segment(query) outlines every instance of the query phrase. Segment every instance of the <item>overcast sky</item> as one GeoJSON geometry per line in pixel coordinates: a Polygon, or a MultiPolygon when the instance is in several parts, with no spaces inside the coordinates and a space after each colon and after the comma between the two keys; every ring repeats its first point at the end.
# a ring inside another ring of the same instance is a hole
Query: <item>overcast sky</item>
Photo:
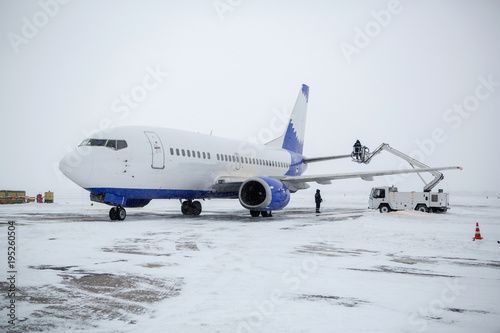
{"type": "MultiPolygon", "coordinates": [[[[204,0],[194,1],[130,1],[48,0],[30,1],[2,0],[0,4],[0,188],[40,191],[63,188],[78,188],[57,171],[57,164],[63,155],[100,127],[138,124],[170,127],[244,140],[266,136],[261,128],[277,128],[280,113],[290,113],[302,83],[310,85],[309,104],[304,154],[313,156],[349,153],[356,138],[372,149],[383,142],[421,159],[430,166],[462,165],[464,171],[448,171],[442,186],[447,190],[499,190],[498,151],[500,115],[500,1],[325,1],[204,0]]],[[[309,167],[308,173],[362,171],[397,168],[402,162],[386,153],[366,167],[347,161],[338,161],[309,167]]],[[[356,180],[333,182],[341,190],[362,190],[394,181],[382,178],[373,183],[356,180]]],[[[405,190],[422,190],[416,175],[397,184],[405,190]]]]}

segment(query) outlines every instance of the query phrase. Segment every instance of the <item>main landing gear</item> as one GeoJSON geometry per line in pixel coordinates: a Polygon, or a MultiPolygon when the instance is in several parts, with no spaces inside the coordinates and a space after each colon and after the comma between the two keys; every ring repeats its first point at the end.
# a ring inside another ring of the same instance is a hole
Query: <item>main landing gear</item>
{"type": "Polygon", "coordinates": [[[272,212],[270,211],[260,211],[250,210],[250,213],[252,217],[259,217],[257,216],[262,215],[262,217],[272,217],[272,212]]]}
{"type": "Polygon", "coordinates": [[[109,216],[111,220],[124,220],[126,217],[126,211],[123,207],[119,206],[115,206],[110,209],[109,216]]]}
{"type": "Polygon", "coordinates": [[[182,202],[181,211],[183,215],[199,215],[202,211],[202,206],[200,202],[198,201],[193,201],[190,199],[182,202]]]}

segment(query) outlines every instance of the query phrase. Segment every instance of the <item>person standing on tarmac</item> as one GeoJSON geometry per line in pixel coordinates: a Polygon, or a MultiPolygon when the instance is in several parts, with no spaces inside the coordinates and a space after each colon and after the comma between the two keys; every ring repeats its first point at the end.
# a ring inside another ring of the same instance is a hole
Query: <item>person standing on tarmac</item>
{"type": "Polygon", "coordinates": [[[321,197],[320,191],[318,188],[316,191],[315,197],[316,209],[316,213],[320,213],[320,205],[322,201],[323,201],[321,197]]]}

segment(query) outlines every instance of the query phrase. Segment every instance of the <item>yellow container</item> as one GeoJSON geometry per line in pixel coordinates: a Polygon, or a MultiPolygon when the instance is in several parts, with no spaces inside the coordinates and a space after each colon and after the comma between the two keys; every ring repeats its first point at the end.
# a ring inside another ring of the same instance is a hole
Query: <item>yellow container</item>
{"type": "Polygon", "coordinates": [[[54,197],[54,193],[49,191],[44,193],[44,199],[45,203],[53,203],[54,197]]]}

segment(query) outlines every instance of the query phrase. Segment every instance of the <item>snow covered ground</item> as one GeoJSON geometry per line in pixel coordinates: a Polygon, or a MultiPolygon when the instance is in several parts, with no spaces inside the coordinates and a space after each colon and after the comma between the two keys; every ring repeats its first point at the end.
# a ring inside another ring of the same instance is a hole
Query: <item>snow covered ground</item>
{"type": "Polygon", "coordinates": [[[500,332],[500,232],[500,200],[498,196],[450,194],[452,208],[447,214],[428,214],[411,211],[382,214],[367,209],[367,194],[325,192],[322,214],[318,216],[314,213],[313,191],[294,194],[289,207],[270,218],[252,219],[236,200],[206,201],[201,217],[183,217],[178,201],[157,201],[142,209],[129,209],[126,221],[110,222],[107,215],[109,208],[99,204],[91,206],[86,195],[74,197],[56,197],[56,204],[0,205],[1,300],[0,329],[15,332],[38,331],[66,332],[72,330],[95,332],[470,332],[500,332]],[[8,324],[7,234],[9,220],[16,221],[16,314],[19,320],[13,325],[8,324]],[[484,240],[472,242],[477,221],[484,240]]]}

